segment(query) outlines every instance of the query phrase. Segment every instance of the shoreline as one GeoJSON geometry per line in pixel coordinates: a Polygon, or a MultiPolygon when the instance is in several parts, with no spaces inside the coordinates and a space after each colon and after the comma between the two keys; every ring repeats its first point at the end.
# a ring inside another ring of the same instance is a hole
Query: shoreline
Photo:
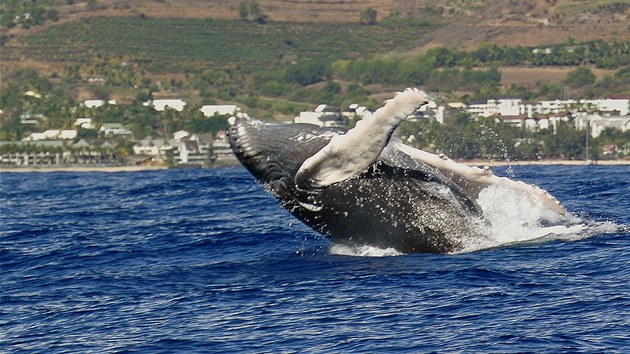
{"type": "Polygon", "coordinates": [[[166,166],[158,166],[154,165],[144,166],[131,165],[129,166],[43,166],[21,167],[0,167],[0,173],[9,172],[15,172],[19,173],[24,172],[137,172],[141,171],[164,170],[169,168],[166,166]]]}
{"type": "MultiPolygon", "coordinates": [[[[0,167],[0,173],[11,172],[19,173],[30,172],[129,172],[152,171],[174,169],[167,166],[157,165],[150,165],[144,166],[130,165],[128,166],[43,166],[21,167],[0,167]]],[[[613,166],[630,165],[630,160],[600,160],[596,161],[572,160],[538,160],[516,161],[468,160],[456,160],[456,162],[470,166],[487,166],[491,167],[502,166],[529,166],[533,165],[546,166],[558,165],[571,166],[586,166],[590,165],[603,166],[613,166]]],[[[233,166],[238,166],[238,164],[217,164],[219,165],[199,168],[215,168],[233,166]]]]}

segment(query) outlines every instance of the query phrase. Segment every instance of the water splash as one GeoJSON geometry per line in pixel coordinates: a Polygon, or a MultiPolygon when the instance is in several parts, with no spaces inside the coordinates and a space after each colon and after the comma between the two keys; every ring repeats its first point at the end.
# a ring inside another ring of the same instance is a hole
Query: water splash
{"type": "Polygon", "coordinates": [[[512,244],[538,242],[547,242],[553,240],[575,241],[602,234],[616,232],[624,227],[611,222],[600,222],[586,221],[573,215],[561,215],[542,206],[526,193],[516,191],[501,184],[488,187],[481,192],[477,201],[484,214],[484,221],[479,223],[482,236],[476,235],[463,240],[463,249],[456,253],[465,253],[512,244]]]}
{"type": "Polygon", "coordinates": [[[378,257],[399,256],[405,254],[398,251],[393,248],[388,248],[384,249],[376,247],[366,245],[356,246],[352,246],[340,244],[332,244],[329,250],[329,253],[335,255],[347,256],[362,257],[378,257]]]}

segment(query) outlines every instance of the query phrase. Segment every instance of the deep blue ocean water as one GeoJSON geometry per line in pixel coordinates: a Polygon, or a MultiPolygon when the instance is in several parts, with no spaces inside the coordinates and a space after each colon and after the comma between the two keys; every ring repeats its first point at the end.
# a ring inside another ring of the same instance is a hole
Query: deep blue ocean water
{"type": "Polygon", "coordinates": [[[514,166],[516,177],[548,189],[575,215],[584,220],[577,230],[461,254],[445,255],[416,254],[378,257],[375,251],[350,256],[335,253],[329,242],[294,219],[241,168],[201,169],[108,173],[0,173],[0,352],[254,352],[628,352],[630,345],[630,166],[514,166]]]}

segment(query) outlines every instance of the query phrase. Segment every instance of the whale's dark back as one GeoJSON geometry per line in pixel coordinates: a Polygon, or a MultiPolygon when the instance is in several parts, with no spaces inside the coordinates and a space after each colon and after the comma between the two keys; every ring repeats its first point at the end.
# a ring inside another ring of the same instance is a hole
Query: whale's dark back
{"type": "Polygon", "coordinates": [[[373,163],[367,170],[352,178],[315,190],[297,190],[294,181],[294,176],[304,161],[326,145],[334,134],[343,133],[341,129],[319,127],[305,124],[281,125],[254,123],[239,119],[230,130],[230,144],[240,162],[297,218],[335,242],[354,245],[370,245],[383,248],[392,247],[403,252],[422,252],[443,253],[457,250],[463,238],[474,232],[471,221],[478,213],[477,205],[447,179],[405,155],[386,147],[377,162],[373,163]]]}

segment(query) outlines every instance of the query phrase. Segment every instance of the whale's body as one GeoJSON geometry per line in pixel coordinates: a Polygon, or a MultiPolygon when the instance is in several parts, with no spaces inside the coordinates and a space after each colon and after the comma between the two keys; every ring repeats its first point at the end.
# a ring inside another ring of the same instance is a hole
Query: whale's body
{"type": "MultiPolygon", "coordinates": [[[[393,248],[402,252],[418,252],[445,253],[458,251],[462,246],[462,240],[476,236],[483,221],[483,212],[475,201],[480,191],[487,186],[508,180],[494,176],[490,171],[468,167],[404,145],[392,137],[393,130],[417,107],[426,103],[423,92],[415,90],[405,90],[350,131],[338,128],[328,128],[305,124],[268,124],[247,119],[238,119],[230,129],[230,144],[238,159],[267,190],[272,193],[289,212],[306,224],[335,242],[351,245],[369,245],[381,248],[393,248]]],[[[509,180],[516,190],[526,192],[560,213],[564,212],[555,200],[537,187],[509,180]]]]}

